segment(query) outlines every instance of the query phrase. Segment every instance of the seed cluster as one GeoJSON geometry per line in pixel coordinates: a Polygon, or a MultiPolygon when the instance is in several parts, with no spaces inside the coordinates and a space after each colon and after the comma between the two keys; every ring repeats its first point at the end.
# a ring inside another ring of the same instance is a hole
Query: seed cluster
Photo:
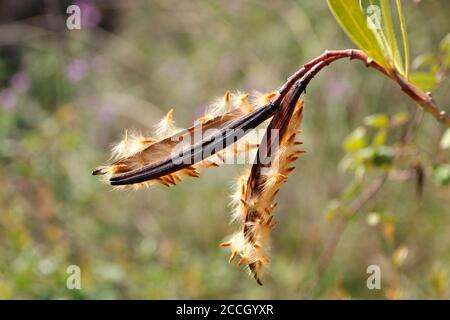
{"type": "MultiPolygon", "coordinates": [[[[275,198],[281,187],[287,180],[289,175],[295,168],[292,164],[303,151],[298,149],[301,142],[296,140],[297,134],[301,131],[297,129],[302,119],[303,101],[299,100],[296,104],[290,120],[283,129],[278,131],[279,144],[272,151],[269,164],[262,164],[256,163],[252,169],[238,179],[231,202],[233,207],[232,220],[240,223],[241,227],[229,240],[220,245],[224,247],[230,247],[231,253],[229,262],[233,261],[235,257],[239,257],[238,266],[247,265],[250,273],[259,284],[265,268],[269,262],[268,253],[270,246],[270,234],[276,223],[273,219],[273,210],[277,204],[275,198]]],[[[273,121],[268,127],[268,133],[273,127],[273,121]]]]}
{"type": "MultiPolygon", "coordinates": [[[[302,118],[303,101],[291,95],[284,98],[279,109],[272,118],[265,133],[264,142],[253,144],[245,137],[207,158],[200,161],[160,175],[155,178],[143,179],[130,185],[135,188],[160,184],[168,186],[175,185],[185,176],[198,177],[200,169],[218,166],[224,162],[224,153],[231,148],[234,154],[258,149],[258,155],[251,169],[238,179],[232,199],[232,220],[240,223],[241,229],[228,240],[220,245],[231,248],[230,262],[239,256],[238,265],[247,265],[250,272],[260,285],[265,266],[269,263],[268,253],[270,245],[270,234],[275,225],[272,212],[276,205],[275,198],[281,186],[287,179],[288,174],[294,170],[292,164],[303,151],[297,149],[300,142],[295,139],[299,132],[297,128],[302,118]],[[261,155],[270,161],[261,162],[261,155]]],[[[200,126],[202,130],[214,129],[219,130],[226,129],[247,116],[252,116],[258,109],[269,106],[276,97],[278,93],[256,94],[252,97],[247,94],[226,92],[224,96],[207,108],[204,115],[197,119],[195,126],[185,129],[176,128],[172,110],[159,122],[155,125],[153,137],[146,137],[142,135],[130,134],[126,131],[123,138],[112,150],[112,163],[98,168],[92,174],[103,175],[111,184],[114,178],[139,174],[150,165],[156,166],[170,158],[174,148],[180,150],[193,148],[191,140],[200,126]]],[[[297,93],[301,92],[297,87],[297,93]]]]}
{"type": "MultiPolygon", "coordinates": [[[[108,165],[99,167],[92,173],[96,175],[103,175],[105,181],[110,181],[113,177],[140,169],[146,165],[160,162],[171,157],[172,153],[175,148],[179,150],[190,148],[196,132],[200,125],[203,131],[213,132],[227,127],[227,125],[260,107],[268,104],[276,93],[261,94],[257,93],[252,97],[248,94],[233,94],[226,92],[224,96],[207,108],[204,115],[196,120],[197,125],[187,129],[176,128],[173,118],[173,110],[169,111],[165,117],[155,125],[153,138],[137,134],[130,134],[126,131],[122,140],[112,148],[112,163],[108,165]]],[[[133,184],[131,185],[136,188],[158,184],[162,184],[167,186],[174,185],[186,176],[199,177],[199,170],[203,168],[216,167],[223,163],[225,149],[199,162],[188,166],[180,170],[156,178],[133,184]]],[[[246,152],[257,147],[244,137],[231,147],[234,153],[246,152]]],[[[203,135],[203,139],[208,137],[203,135]]]]}

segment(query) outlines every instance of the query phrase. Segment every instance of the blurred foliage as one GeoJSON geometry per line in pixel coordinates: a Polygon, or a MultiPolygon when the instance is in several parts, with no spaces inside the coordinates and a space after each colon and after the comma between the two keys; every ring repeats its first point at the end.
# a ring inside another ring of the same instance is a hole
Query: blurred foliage
{"type": "MultiPolygon", "coordinates": [[[[65,29],[65,6],[49,1],[26,14],[3,17],[0,28],[0,173],[3,183],[0,194],[0,298],[82,299],[135,298],[378,298],[450,298],[448,275],[450,268],[450,181],[448,132],[431,117],[421,112],[390,80],[358,63],[339,62],[329,67],[314,80],[307,93],[303,137],[307,154],[301,157],[287,185],[280,193],[271,265],[262,288],[226,262],[227,254],[217,244],[232,231],[227,206],[232,177],[246,169],[240,164],[202,172],[200,179],[188,179],[176,187],[122,192],[100,183],[89,174],[94,167],[106,160],[112,143],[118,140],[125,127],[145,132],[172,107],[179,126],[188,126],[210,101],[227,90],[272,91],[303,64],[325,50],[352,47],[323,1],[154,1],[78,1],[86,14],[81,31],[65,29]],[[320,257],[339,219],[349,220],[326,272],[316,280],[320,257]],[[382,190],[355,215],[346,208],[377,175],[389,176],[382,190]],[[366,267],[374,263],[382,268],[382,290],[366,289],[366,267]],[[81,266],[82,290],[66,289],[67,266],[81,266]]],[[[404,9],[411,47],[411,79],[425,89],[433,89],[433,96],[447,111],[450,104],[448,75],[449,59],[450,2],[444,0],[404,2],[404,9]]],[[[6,1],[11,7],[20,2],[6,1]]]]}

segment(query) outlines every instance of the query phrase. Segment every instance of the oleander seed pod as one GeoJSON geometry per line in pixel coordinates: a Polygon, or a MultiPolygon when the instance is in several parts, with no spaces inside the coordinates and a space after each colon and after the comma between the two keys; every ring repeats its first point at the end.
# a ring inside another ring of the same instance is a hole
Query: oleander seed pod
{"type": "MultiPolygon", "coordinates": [[[[147,137],[126,131],[121,141],[112,148],[112,164],[98,167],[93,171],[93,175],[103,175],[105,181],[110,181],[118,176],[140,170],[146,166],[156,164],[173,156],[174,149],[183,150],[191,148],[198,129],[206,132],[201,139],[208,139],[212,133],[222,130],[238,119],[265,105],[259,103],[268,103],[275,97],[273,93],[255,95],[251,100],[249,94],[241,93],[232,94],[227,91],[223,97],[217,100],[208,108],[203,116],[195,120],[196,124],[188,129],[181,129],[176,127],[173,117],[173,110],[169,111],[154,127],[154,137],[147,137]]],[[[226,152],[237,154],[250,151],[259,145],[249,142],[248,137],[244,137],[232,145],[194,164],[186,166],[179,170],[154,178],[130,184],[135,188],[160,184],[168,186],[174,185],[187,176],[198,177],[200,169],[218,166],[224,162],[226,152]]]]}
{"type": "Polygon", "coordinates": [[[253,165],[252,170],[239,177],[231,201],[232,207],[232,221],[238,221],[241,231],[236,233],[227,241],[220,245],[231,248],[230,263],[235,257],[239,256],[238,265],[247,264],[250,274],[262,285],[261,279],[265,269],[269,262],[268,254],[270,247],[270,234],[275,225],[272,213],[276,205],[275,198],[283,183],[287,181],[288,174],[294,170],[293,163],[303,151],[297,148],[302,143],[296,140],[298,133],[303,111],[303,101],[298,99],[299,95],[293,93],[289,96],[284,98],[279,110],[274,116],[266,131],[266,138],[270,140],[269,132],[275,128],[279,144],[274,146],[268,140],[260,143],[267,143],[266,151],[270,157],[270,162],[263,164],[258,162],[253,165]],[[286,116],[279,115],[285,112],[286,116]]]}

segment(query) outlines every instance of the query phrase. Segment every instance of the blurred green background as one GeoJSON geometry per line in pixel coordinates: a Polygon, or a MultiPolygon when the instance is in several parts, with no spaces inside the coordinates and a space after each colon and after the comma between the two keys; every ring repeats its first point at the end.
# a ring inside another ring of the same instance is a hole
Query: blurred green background
{"type": "MultiPolygon", "coordinates": [[[[199,179],[188,178],[176,187],[155,187],[134,192],[114,190],[91,176],[92,169],[108,159],[111,145],[118,140],[126,128],[146,132],[172,107],[178,126],[189,126],[211,100],[228,90],[273,91],[304,63],[326,50],[354,47],[332,17],[325,1],[205,1],[154,0],[150,1],[78,1],[82,11],[82,29],[69,31],[65,26],[67,1],[1,1],[0,6],[0,197],[0,299],[83,299],[146,299],[165,298],[212,299],[387,298],[450,298],[447,280],[450,270],[450,190],[429,180],[434,162],[449,162],[449,151],[438,148],[445,128],[425,113],[415,133],[414,148],[420,150],[425,174],[423,194],[419,197],[414,179],[401,182],[389,180],[384,187],[347,225],[324,274],[317,278],[319,259],[337,224],[328,210],[353,179],[353,173],[339,170],[339,164],[345,155],[341,142],[371,114],[405,112],[412,116],[416,107],[392,82],[359,62],[340,61],[330,66],[312,82],[305,98],[306,106],[302,137],[307,153],[299,159],[296,170],[279,194],[270,268],[261,288],[241,270],[227,263],[228,253],[217,245],[238,227],[229,223],[228,199],[234,179],[247,168],[241,164],[203,171],[199,179]],[[382,272],[382,290],[368,290],[366,267],[372,264],[380,265],[382,272]],[[81,290],[69,290],[66,286],[68,265],[78,265],[81,269],[81,290]]],[[[440,42],[450,30],[450,1],[403,1],[413,56],[437,52],[440,42]]],[[[449,81],[443,77],[432,93],[439,105],[449,111],[449,81]]],[[[387,139],[392,146],[399,139],[395,130],[387,139]]],[[[367,183],[378,173],[373,169],[365,178],[367,183]]]]}

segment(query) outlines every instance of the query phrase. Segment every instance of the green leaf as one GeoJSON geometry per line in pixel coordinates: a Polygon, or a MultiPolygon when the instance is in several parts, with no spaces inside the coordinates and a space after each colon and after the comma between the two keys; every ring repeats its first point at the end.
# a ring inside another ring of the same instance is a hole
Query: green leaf
{"type": "Polygon", "coordinates": [[[416,73],[412,73],[410,77],[410,81],[415,85],[421,89],[425,91],[433,89],[437,87],[438,83],[437,79],[435,74],[430,72],[414,72],[416,73]]]}
{"type": "Polygon", "coordinates": [[[379,146],[383,145],[386,141],[387,135],[387,130],[385,129],[380,129],[376,134],[373,140],[372,144],[375,146],[379,146]]]}
{"type": "Polygon", "coordinates": [[[353,167],[355,163],[353,157],[349,156],[351,155],[347,155],[343,157],[339,163],[338,166],[339,171],[344,172],[348,171],[349,169],[353,167]]]}
{"type": "Polygon", "coordinates": [[[403,66],[402,59],[398,49],[397,41],[391,13],[391,8],[389,0],[359,0],[362,10],[367,13],[368,17],[367,20],[370,26],[370,30],[373,32],[384,55],[387,59],[390,65],[396,69],[400,74],[404,75],[405,73],[403,66]]]}
{"type": "Polygon", "coordinates": [[[367,27],[367,18],[361,9],[357,1],[358,0],[343,1],[345,0],[327,0],[330,9],[339,24],[349,37],[360,49],[364,51],[375,61],[384,67],[388,67],[388,64],[384,54],[373,32],[367,27]]]}
{"type": "Polygon", "coordinates": [[[448,34],[447,34],[441,42],[440,45],[440,51],[443,56],[442,58],[444,66],[444,67],[449,68],[450,66],[450,33],[448,34]]]}
{"type": "Polygon", "coordinates": [[[430,53],[426,53],[418,56],[414,58],[412,65],[413,68],[416,69],[422,68],[429,67],[430,70],[439,68],[439,62],[435,54],[430,53]]]}
{"type": "Polygon", "coordinates": [[[385,167],[391,165],[393,161],[394,157],[394,152],[392,148],[393,147],[385,146],[379,146],[381,147],[375,149],[372,160],[373,164],[378,167],[385,167]]]}
{"type": "Polygon", "coordinates": [[[439,50],[443,53],[447,53],[450,52],[450,33],[449,33],[442,39],[439,46],[439,50]]]}
{"type": "Polygon", "coordinates": [[[441,165],[437,165],[433,170],[433,178],[438,184],[442,186],[446,186],[450,184],[450,164],[443,164],[441,165]]]}
{"type": "Polygon", "coordinates": [[[364,118],[364,123],[368,126],[370,126],[376,128],[384,128],[388,126],[389,124],[389,118],[387,115],[383,114],[374,114],[364,118]]]}
{"type": "Polygon", "coordinates": [[[346,187],[341,195],[341,199],[344,200],[348,200],[352,198],[357,196],[361,191],[362,190],[362,186],[361,181],[357,180],[354,180],[346,187]]]}
{"type": "Polygon", "coordinates": [[[393,162],[394,157],[394,153],[393,148],[388,146],[383,145],[376,147],[368,147],[361,149],[357,152],[356,156],[359,161],[366,166],[370,166],[372,165],[378,167],[384,168],[388,168],[393,162]]]}
{"type": "Polygon", "coordinates": [[[440,141],[440,146],[442,149],[446,149],[450,148],[450,128],[444,132],[444,133],[440,141]]]}
{"type": "Polygon", "coordinates": [[[358,127],[344,139],[343,146],[344,150],[348,152],[353,152],[365,147],[367,145],[366,130],[362,127],[358,127]]]}
{"type": "Polygon", "coordinates": [[[405,71],[403,65],[401,56],[399,52],[396,36],[391,13],[392,12],[390,4],[390,0],[381,0],[381,6],[383,21],[383,27],[384,31],[387,35],[387,39],[389,47],[390,57],[393,61],[396,68],[401,74],[405,75],[405,71]]]}
{"type": "Polygon", "coordinates": [[[338,215],[341,208],[341,204],[338,200],[334,199],[335,200],[331,200],[328,206],[327,211],[325,214],[325,217],[328,222],[335,220],[338,215]]]}
{"type": "Polygon", "coordinates": [[[395,114],[394,114],[391,119],[391,122],[393,126],[399,126],[405,124],[409,119],[409,114],[405,112],[399,112],[395,114]]]}
{"type": "Polygon", "coordinates": [[[409,76],[410,62],[410,58],[409,41],[406,27],[406,23],[401,3],[401,0],[396,0],[396,4],[400,22],[400,26],[401,30],[403,44],[404,54],[405,76],[408,80],[409,76]]]}
{"type": "Polygon", "coordinates": [[[372,164],[372,159],[374,156],[374,154],[375,152],[373,147],[367,147],[360,149],[355,155],[355,160],[360,164],[364,166],[366,166],[372,164]]]}

